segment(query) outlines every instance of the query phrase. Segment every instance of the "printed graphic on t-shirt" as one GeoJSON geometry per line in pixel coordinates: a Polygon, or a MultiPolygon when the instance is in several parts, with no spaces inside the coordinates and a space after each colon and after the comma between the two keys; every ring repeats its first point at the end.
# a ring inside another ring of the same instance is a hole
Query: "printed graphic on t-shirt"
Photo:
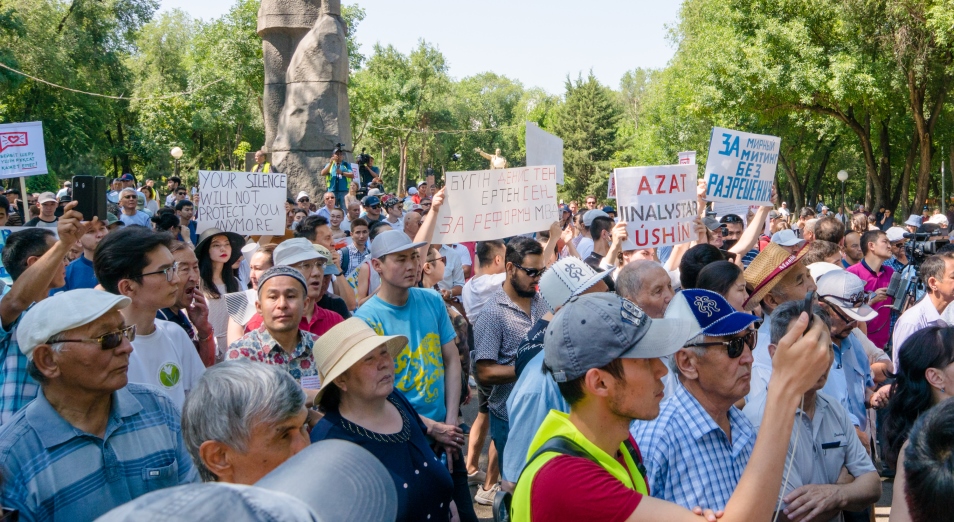
{"type": "Polygon", "coordinates": [[[168,362],[160,366],[158,373],[158,380],[165,388],[173,388],[179,383],[181,376],[180,368],[173,362],[168,362]]]}
{"type": "MultiPolygon", "coordinates": [[[[395,358],[395,386],[412,397],[420,398],[425,403],[432,403],[443,400],[444,371],[442,350],[439,336],[435,333],[427,333],[417,347],[412,350],[409,343],[395,358]]],[[[385,335],[383,326],[379,323],[370,325],[380,335],[385,335]]]]}

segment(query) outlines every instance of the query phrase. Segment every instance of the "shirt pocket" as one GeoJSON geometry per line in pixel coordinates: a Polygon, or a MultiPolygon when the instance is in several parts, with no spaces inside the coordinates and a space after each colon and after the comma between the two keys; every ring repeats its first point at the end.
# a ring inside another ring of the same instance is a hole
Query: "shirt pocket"
{"type": "Polygon", "coordinates": [[[178,463],[174,460],[170,465],[159,467],[144,467],[142,470],[142,479],[148,490],[155,490],[178,485],[178,463]]]}

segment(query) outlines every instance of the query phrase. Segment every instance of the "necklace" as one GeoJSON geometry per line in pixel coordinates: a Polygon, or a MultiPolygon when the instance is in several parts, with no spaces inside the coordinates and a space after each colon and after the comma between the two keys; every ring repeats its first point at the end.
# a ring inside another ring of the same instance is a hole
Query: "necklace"
{"type": "Polygon", "coordinates": [[[349,421],[342,416],[340,424],[347,432],[379,442],[390,443],[404,443],[408,441],[410,437],[409,421],[403,409],[399,406],[388,396],[388,401],[392,403],[397,409],[402,417],[402,430],[393,434],[382,434],[368,430],[356,424],[349,421]]]}

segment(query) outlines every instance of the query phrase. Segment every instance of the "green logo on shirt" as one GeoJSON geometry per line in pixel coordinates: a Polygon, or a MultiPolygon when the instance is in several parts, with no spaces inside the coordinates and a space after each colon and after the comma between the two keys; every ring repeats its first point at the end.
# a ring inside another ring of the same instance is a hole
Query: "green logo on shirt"
{"type": "Polygon", "coordinates": [[[164,387],[171,388],[175,386],[179,383],[181,373],[179,367],[173,363],[166,363],[159,368],[159,381],[164,387]]]}

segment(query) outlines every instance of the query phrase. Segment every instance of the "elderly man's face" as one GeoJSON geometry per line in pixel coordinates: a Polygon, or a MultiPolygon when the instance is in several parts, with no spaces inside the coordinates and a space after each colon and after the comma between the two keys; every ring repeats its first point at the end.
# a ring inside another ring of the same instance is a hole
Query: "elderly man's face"
{"type": "MultiPolygon", "coordinates": [[[[37,366],[48,376],[51,368],[47,361],[51,362],[59,372],[54,378],[65,386],[78,392],[98,394],[109,394],[127,385],[127,370],[132,347],[130,341],[123,337],[119,346],[105,351],[99,343],[91,342],[64,342],[59,352],[39,349],[34,354],[37,359],[37,366]]],[[[58,334],[53,339],[96,339],[106,334],[118,331],[125,327],[124,319],[119,311],[113,310],[90,323],[58,334]]]]}
{"type": "MultiPolygon", "coordinates": [[[[296,415],[274,423],[252,422],[248,441],[246,445],[247,451],[241,452],[234,448],[228,448],[229,456],[230,472],[229,476],[219,476],[220,481],[239,484],[252,485],[277,467],[308,446],[310,442],[307,427],[308,410],[303,406],[296,415]]],[[[266,283],[276,279],[289,279],[286,277],[276,277],[266,283]]]]}
{"type": "Polygon", "coordinates": [[[324,293],[324,288],[322,285],[324,274],[324,268],[326,260],[323,258],[316,258],[318,259],[308,260],[292,265],[291,266],[300,272],[308,284],[308,288],[307,295],[313,299],[320,299],[324,293]]]}
{"type": "Polygon", "coordinates": [[[334,208],[336,201],[335,196],[332,192],[328,192],[324,194],[323,199],[324,203],[327,208],[334,208]]]}
{"type": "Polygon", "coordinates": [[[669,274],[661,267],[655,267],[645,272],[640,290],[636,295],[624,297],[634,302],[650,317],[654,319],[663,318],[669,303],[674,295],[669,274]]]}
{"type": "MultiPolygon", "coordinates": [[[[755,336],[751,336],[752,345],[745,343],[742,354],[738,357],[730,358],[726,345],[716,344],[701,349],[695,348],[683,349],[678,356],[685,356],[691,359],[695,374],[685,378],[697,381],[699,387],[706,396],[721,403],[734,403],[746,396],[750,389],[751,368],[753,360],[752,352],[755,336]]],[[[718,343],[744,337],[755,329],[750,325],[750,329],[735,335],[714,337],[705,335],[702,343],[718,343]]]]}
{"type": "Polygon", "coordinates": [[[775,286],[769,294],[774,301],[774,308],[786,302],[800,299],[804,299],[807,293],[816,290],[816,286],[814,281],[807,269],[801,262],[794,264],[787,272],[780,282],[775,286]]]}
{"type": "Polygon", "coordinates": [[[404,218],[404,230],[407,235],[413,239],[420,228],[422,221],[422,215],[416,211],[408,213],[404,218]]]}
{"type": "Polygon", "coordinates": [[[352,202],[347,208],[348,212],[348,216],[349,222],[359,218],[361,211],[361,207],[360,203],[356,202],[352,202]]]}
{"type": "Polygon", "coordinates": [[[124,209],[129,210],[133,210],[137,208],[138,202],[138,198],[135,193],[130,192],[126,192],[121,195],[121,205],[124,209]]]}
{"type": "Polygon", "coordinates": [[[193,251],[188,248],[183,248],[173,254],[175,261],[179,263],[178,275],[180,279],[176,301],[176,305],[181,309],[187,309],[191,305],[196,292],[195,291],[200,282],[200,276],[198,260],[193,251]]]}
{"type": "Polygon", "coordinates": [[[260,152],[256,152],[254,158],[256,163],[260,164],[264,163],[265,156],[262,152],[258,151],[260,152]]]}

